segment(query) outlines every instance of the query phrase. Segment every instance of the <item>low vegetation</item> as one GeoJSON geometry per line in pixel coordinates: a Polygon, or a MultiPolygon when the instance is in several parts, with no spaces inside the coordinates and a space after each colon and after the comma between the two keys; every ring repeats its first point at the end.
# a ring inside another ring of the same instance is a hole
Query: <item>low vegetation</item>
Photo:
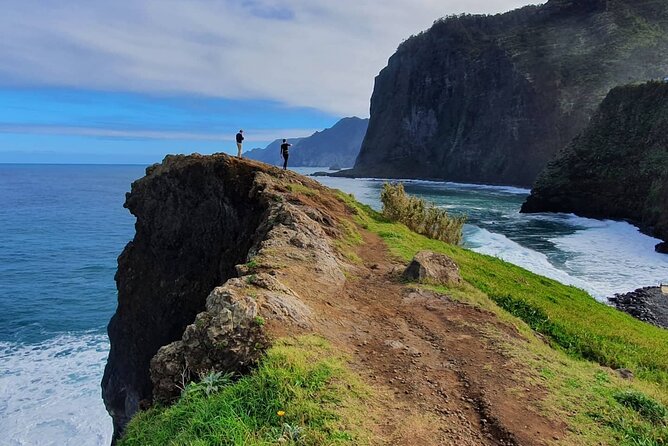
{"type": "Polygon", "coordinates": [[[352,196],[341,193],[338,197],[354,210],[358,224],[382,237],[393,254],[403,261],[408,261],[420,250],[429,250],[446,254],[456,261],[466,283],[457,288],[431,287],[443,293],[494,312],[504,321],[512,323],[529,339],[530,343],[505,340],[508,353],[513,355],[529,381],[536,381],[549,390],[543,404],[547,414],[567,423],[572,434],[565,444],[603,444],[633,446],[656,446],[668,444],[668,421],[663,412],[668,401],[668,331],[642,322],[597,301],[583,291],[535,274],[496,258],[480,254],[417,234],[403,224],[392,221],[384,215],[356,202],[352,196]],[[636,377],[633,381],[623,380],[612,370],[619,368],[631,369],[636,377]],[[534,335],[540,333],[542,341],[534,335]]]}
{"type": "MultiPolygon", "coordinates": [[[[509,392],[525,392],[530,389],[541,389],[536,395],[536,406],[546,417],[566,425],[566,438],[555,439],[555,444],[627,446],[668,446],[668,331],[641,322],[596,301],[583,291],[537,275],[493,257],[482,255],[442,241],[426,237],[354,200],[352,196],[341,193],[337,196],[353,213],[355,222],[340,222],[341,239],[339,248],[353,253],[365,243],[358,227],[380,235],[396,258],[407,261],[424,249],[447,254],[458,263],[464,283],[458,286],[425,286],[435,291],[494,313],[501,321],[513,325],[522,336],[512,336],[492,325],[475,327],[502,350],[508,362],[506,373],[512,373],[518,387],[509,392]],[[636,375],[633,380],[622,379],[614,369],[621,367],[629,369],[636,375]]],[[[213,371],[186,387],[179,401],[170,407],[155,407],[135,416],[118,446],[182,445],[187,446],[230,445],[353,445],[376,444],[373,427],[378,425],[387,401],[379,403],[384,390],[376,389],[372,392],[349,367],[346,357],[319,336],[278,339],[254,372],[240,378],[213,371]]],[[[261,326],[265,321],[259,317],[255,322],[261,326]]]]}
{"type": "Polygon", "coordinates": [[[199,382],[189,384],[178,402],[168,408],[158,407],[139,413],[131,422],[118,446],[148,446],[152,445],[193,446],[244,445],[248,446],[273,445],[362,445],[368,442],[361,425],[363,418],[363,404],[370,395],[369,391],[347,367],[346,359],[321,338],[312,336],[279,340],[270,350],[258,368],[249,375],[233,381],[226,375],[214,371],[199,382]]]}
{"type": "Polygon", "coordinates": [[[406,194],[403,184],[399,183],[393,184],[385,182],[380,196],[383,207],[382,215],[391,221],[403,223],[412,230],[427,237],[455,245],[461,244],[462,239],[462,229],[466,220],[466,216],[451,216],[444,210],[417,197],[406,194]]]}

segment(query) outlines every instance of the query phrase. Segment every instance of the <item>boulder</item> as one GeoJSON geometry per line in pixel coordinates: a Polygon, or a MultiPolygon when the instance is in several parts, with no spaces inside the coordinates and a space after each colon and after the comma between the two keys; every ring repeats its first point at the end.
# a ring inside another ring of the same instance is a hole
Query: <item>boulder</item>
{"type": "Polygon", "coordinates": [[[446,255],[429,251],[420,251],[413,259],[403,274],[403,278],[410,281],[416,281],[421,283],[425,283],[447,285],[459,285],[462,281],[458,266],[451,258],[446,255]]]}

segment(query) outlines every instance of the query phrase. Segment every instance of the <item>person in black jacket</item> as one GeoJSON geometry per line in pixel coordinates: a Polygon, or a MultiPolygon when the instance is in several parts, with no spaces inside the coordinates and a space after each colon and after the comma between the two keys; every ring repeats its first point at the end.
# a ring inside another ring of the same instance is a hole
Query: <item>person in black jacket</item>
{"type": "Polygon", "coordinates": [[[236,141],[238,150],[238,154],[237,157],[241,159],[242,151],[242,145],[244,138],[243,134],[243,130],[239,130],[239,131],[236,135],[236,141]]]}
{"type": "Polygon", "coordinates": [[[284,162],[283,169],[286,170],[287,168],[288,159],[289,155],[289,147],[292,145],[288,143],[286,139],[283,139],[283,142],[280,147],[282,157],[284,158],[284,162]]]}

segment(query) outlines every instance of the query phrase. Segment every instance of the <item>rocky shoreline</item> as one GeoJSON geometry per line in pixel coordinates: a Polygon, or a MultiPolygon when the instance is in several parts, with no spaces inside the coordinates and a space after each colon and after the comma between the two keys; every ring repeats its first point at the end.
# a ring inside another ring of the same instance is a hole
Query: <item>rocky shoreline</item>
{"type": "Polygon", "coordinates": [[[618,294],[608,299],[616,308],[629,314],[638,319],[663,328],[668,328],[668,295],[663,293],[659,287],[646,287],[624,294],[618,294]]]}

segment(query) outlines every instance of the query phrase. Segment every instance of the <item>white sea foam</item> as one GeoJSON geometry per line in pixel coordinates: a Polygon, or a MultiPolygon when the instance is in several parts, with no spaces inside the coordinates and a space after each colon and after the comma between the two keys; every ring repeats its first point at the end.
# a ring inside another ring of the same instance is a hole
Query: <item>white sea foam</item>
{"type": "Polygon", "coordinates": [[[668,256],[654,252],[654,246],[661,241],[638,232],[638,228],[626,222],[592,220],[572,216],[573,220],[576,224],[587,228],[566,236],[550,239],[559,250],[568,254],[568,259],[565,263],[566,269],[586,279],[596,291],[597,297],[609,297],[615,294],[631,291],[640,287],[656,285],[661,282],[668,283],[668,256]]]}
{"type": "Polygon", "coordinates": [[[547,255],[523,246],[511,240],[504,235],[473,226],[467,227],[466,242],[474,251],[494,256],[565,284],[576,286],[586,291],[599,300],[604,301],[616,293],[628,292],[644,286],[656,285],[660,282],[668,283],[668,256],[656,253],[654,247],[658,240],[640,233],[636,227],[625,222],[595,220],[564,214],[528,216],[526,218],[552,219],[567,223],[579,229],[568,235],[550,238],[556,249],[566,260],[561,264],[552,263],[547,255]]]}
{"type": "Polygon", "coordinates": [[[38,344],[17,344],[6,342],[0,343],[0,443],[4,446],[82,446],[108,445],[111,441],[112,429],[111,420],[105,410],[101,397],[100,382],[109,348],[106,336],[94,334],[63,335],[38,344]]]}
{"type": "Polygon", "coordinates": [[[522,267],[533,272],[553,279],[565,284],[575,286],[595,295],[595,290],[587,282],[560,269],[553,265],[545,254],[522,246],[502,234],[494,233],[482,228],[472,226],[467,229],[466,243],[473,251],[497,257],[508,262],[522,267]]]}

